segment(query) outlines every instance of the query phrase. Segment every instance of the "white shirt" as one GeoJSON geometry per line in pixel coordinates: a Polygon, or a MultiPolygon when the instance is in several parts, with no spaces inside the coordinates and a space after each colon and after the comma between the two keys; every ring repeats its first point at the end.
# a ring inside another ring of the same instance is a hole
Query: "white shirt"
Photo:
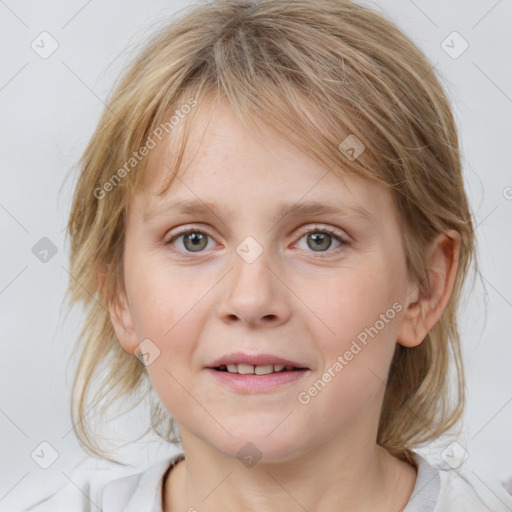
{"type": "MultiPolygon", "coordinates": [[[[183,452],[160,461],[142,472],[112,480],[95,487],[89,480],[80,485],[82,490],[72,483],[67,484],[52,496],[24,511],[31,512],[162,512],[162,491],[163,477],[170,466],[184,458],[183,452]]],[[[512,512],[512,496],[499,484],[480,477],[465,464],[456,470],[447,470],[432,466],[425,458],[415,453],[418,472],[415,487],[404,512],[512,512]]]]}

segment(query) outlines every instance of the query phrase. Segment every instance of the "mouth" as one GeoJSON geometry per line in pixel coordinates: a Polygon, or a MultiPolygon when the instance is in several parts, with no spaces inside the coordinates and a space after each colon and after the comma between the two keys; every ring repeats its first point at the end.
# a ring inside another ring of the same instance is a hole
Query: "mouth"
{"type": "Polygon", "coordinates": [[[205,369],[214,378],[216,382],[236,392],[245,394],[269,392],[288,388],[284,385],[291,385],[303,379],[309,374],[311,369],[301,363],[270,354],[250,354],[239,352],[226,355],[209,364],[205,369]]]}
{"type": "Polygon", "coordinates": [[[252,354],[241,352],[234,352],[236,353],[227,354],[209,363],[206,367],[213,370],[246,375],[248,374],[263,375],[274,373],[304,370],[310,370],[307,366],[301,362],[283,358],[276,355],[264,353],[256,354],[252,354]]]}
{"type": "Polygon", "coordinates": [[[266,375],[276,373],[281,373],[306,370],[308,368],[301,368],[293,366],[287,366],[278,364],[274,365],[261,365],[239,364],[227,364],[212,368],[214,370],[221,372],[228,372],[233,374],[248,375],[266,375]]]}

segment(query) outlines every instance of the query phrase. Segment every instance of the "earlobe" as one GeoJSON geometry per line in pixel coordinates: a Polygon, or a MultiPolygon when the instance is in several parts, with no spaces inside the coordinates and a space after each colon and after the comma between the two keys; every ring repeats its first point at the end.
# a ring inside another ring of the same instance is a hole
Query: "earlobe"
{"type": "Polygon", "coordinates": [[[98,288],[101,289],[103,287],[106,277],[108,269],[108,265],[105,263],[100,263],[98,266],[97,274],[98,284],[98,288]]]}
{"type": "Polygon", "coordinates": [[[115,300],[115,301],[109,304],[109,309],[110,319],[119,342],[124,350],[129,354],[133,354],[139,344],[133,320],[133,318],[126,296],[124,292],[120,292],[119,296],[115,300]]]}
{"type": "Polygon", "coordinates": [[[426,258],[427,266],[427,274],[425,280],[416,287],[416,297],[408,305],[397,335],[397,343],[407,347],[414,347],[420,345],[427,335],[439,321],[452,293],[457,274],[460,243],[460,236],[458,232],[452,230],[438,236],[431,245],[426,258]]]}
{"type": "MultiPolygon", "coordinates": [[[[109,302],[108,309],[111,322],[119,342],[124,350],[129,354],[133,354],[138,344],[132,315],[126,295],[123,291],[120,291],[113,302],[109,302]]],[[[98,286],[100,291],[106,283],[108,276],[108,264],[103,262],[98,265],[97,272],[98,286]]]]}

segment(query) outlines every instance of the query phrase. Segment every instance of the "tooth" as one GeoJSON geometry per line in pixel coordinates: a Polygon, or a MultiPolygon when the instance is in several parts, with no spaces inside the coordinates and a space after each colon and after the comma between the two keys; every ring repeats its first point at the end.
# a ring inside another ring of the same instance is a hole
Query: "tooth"
{"type": "Polygon", "coordinates": [[[254,367],[253,365],[243,364],[238,364],[238,373],[243,374],[254,374],[254,367]]]}
{"type": "Polygon", "coordinates": [[[238,373],[238,369],[236,364],[228,364],[227,367],[227,371],[231,373],[238,373]]]}
{"type": "Polygon", "coordinates": [[[284,366],[285,365],[273,365],[274,372],[278,372],[282,370],[283,370],[284,366]]]}
{"type": "Polygon", "coordinates": [[[254,373],[258,375],[262,375],[269,374],[273,372],[273,365],[268,365],[264,366],[257,366],[253,369],[255,370],[254,373]]]}

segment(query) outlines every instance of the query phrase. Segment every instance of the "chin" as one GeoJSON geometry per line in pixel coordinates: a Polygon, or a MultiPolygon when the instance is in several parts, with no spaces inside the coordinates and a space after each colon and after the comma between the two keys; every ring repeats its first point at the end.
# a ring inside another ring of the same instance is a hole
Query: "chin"
{"type": "Polygon", "coordinates": [[[287,433],[279,433],[277,429],[269,435],[272,429],[257,429],[244,426],[245,428],[228,430],[233,434],[233,438],[228,436],[224,438],[224,442],[219,445],[213,444],[214,447],[226,455],[239,460],[248,467],[252,467],[254,464],[269,463],[267,464],[288,462],[295,459],[304,449],[304,440],[287,433]]]}

